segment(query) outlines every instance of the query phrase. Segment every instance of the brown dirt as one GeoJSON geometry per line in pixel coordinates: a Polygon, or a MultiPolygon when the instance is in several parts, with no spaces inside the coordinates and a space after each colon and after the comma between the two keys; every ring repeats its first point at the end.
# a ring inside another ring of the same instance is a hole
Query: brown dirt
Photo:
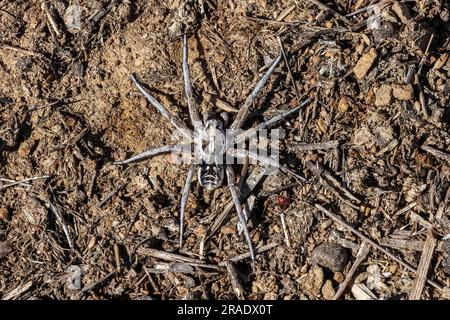
{"type": "MultiPolygon", "coordinates": [[[[207,92],[238,108],[279,51],[276,34],[282,39],[299,92],[314,101],[298,116],[282,124],[288,133],[283,144],[282,162],[308,177],[311,182],[277,193],[292,200],[284,212],[292,246],[285,245],[277,196],[263,194],[295,181],[282,173],[267,178],[254,195],[260,195],[249,228],[256,247],[275,242],[280,245],[258,256],[254,274],[247,259],[236,265],[247,299],[330,299],[348,273],[362,240],[322,214],[310,204],[320,203],[411,265],[418,266],[428,229],[432,228],[438,242],[428,276],[445,290],[424,286],[423,299],[448,299],[450,248],[444,237],[450,233],[449,182],[450,59],[444,60],[450,51],[448,2],[407,2],[413,20],[397,16],[387,0],[381,29],[371,30],[366,27],[367,12],[348,18],[348,25],[338,15],[324,11],[308,1],[188,1],[186,7],[179,1],[51,1],[49,8],[62,34],[58,37],[39,1],[0,1],[0,177],[17,181],[33,177],[51,176],[6,188],[7,180],[0,181],[0,242],[5,250],[0,255],[0,297],[11,299],[136,299],[150,296],[159,299],[231,299],[236,298],[227,271],[180,265],[185,272],[171,272],[178,266],[145,254],[138,248],[152,248],[203,259],[210,265],[248,251],[245,240],[236,233],[237,216],[234,212],[206,246],[203,258],[199,256],[201,238],[230,198],[226,185],[209,194],[195,180],[186,214],[186,244],[178,251],[178,205],[187,167],[170,164],[168,155],[125,168],[111,163],[170,142],[172,128],[135,88],[128,75],[135,72],[163,104],[187,122],[187,107],[183,92],[179,25],[189,29],[189,59],[192,82],[202,111],[222,111],[204,98],[207,92]],[[313,264],[312,251],[323,242],[333,242],[349,248],[354,255],[341,274],[313,264]],[[338,197],[323,186],[324,178],[318,179],[306,165],[308,160],[325,168],[362,203],[338,197]],[[82,6],[82,30],[66,30],[63,19],[66,8],[74,3],[82,6]],[[340,140],[337,149],[302,151],[287,146],[294,142],[312,143],[340,140]],[[416,81],[404,86],[408,71],[423,59],[423,67],[416,81]],[[356,78],[353,69],[372,48],[377,54],[356,71],[366,75],[356,78]],[[82,273],[80,286],[71,286],[69,279],[75,269],[82,273]],[[63,217],[74,246],[72,251],[56,211],[63,217]],[[110,10],[96,22],[88,17],[111,4],[110,10]],[[420,147],[429,145],[444,152],[438,156],[420,147]],[[395,213],[416,201],[409,211],[395,213]],[[99,207],[100,202],[115,190],[111,198],[99,207]],[[425,56],[430,34],[435,35],[425,56]]],[[[376,298],[407,298],[416,276],[373,248],[358,269],[343,298],[355,300],[353,285],[365,286],[376,298]]],[[[284,61],[275,71],[255,105],[256,112],[247,123],[248,128],[280,110],[292,109],[299,103],[284,61]]],[[[321,1],[343,15],[359,9],[349,1],[321,1]]],[[[359,8],[367,6],[369,1],[357,1],[359,8]]]]}

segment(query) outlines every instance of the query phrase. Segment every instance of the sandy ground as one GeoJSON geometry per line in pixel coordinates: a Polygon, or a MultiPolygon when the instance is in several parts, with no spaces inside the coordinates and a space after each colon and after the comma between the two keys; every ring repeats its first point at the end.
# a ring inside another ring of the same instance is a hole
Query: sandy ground
{"type": "Polygon", "coordinates": [[[182,299],[236,299],[236,295],[251,299],[331,299],[347,277],[350,281],[340,299],[405,299],[416,289],[422,299],[449,299],[450,245],[445,239],[450,232],[449,187],[449,98],[450,74],[449,3],[413,1],[404,6],[389,0],[380,9],[380,18],[366,24],[373,12],[363,12],[347,18],[342,16],[368,6],[368,1],[321,1],[329,7],[328,11],[308,1],[142,1],[47,1],[47,8],[35,1],[0,1],[0,269],[0,296],[4,299],[182,299]],[[298,114],[280,124],[287,134],[282,143],[281,163],[306,176],[310,182],[292,185],[296,180],[282,172],[263,180],[252,194],[258,197],[248,227],[255,247],[273,246],[257,256],[255,273],[248,259],[239,260],[229,270],[217,264],[248,251],[245,239],[237,233],[237,215],[233,209],[202,249],[201,243],[231,198],[226,185],[210,193],[201,188],[196,178],[187,204],[184,247],[178,248],[178,206],[188,167],[171,163],[169,155],[128,166],[116,166],[111,163],[171,142],[172,127],[144,98],[129,79],[130,72],[136,74],[156,98],[173,113],[189,124],[182,77],[182,33],[184,28],[189,32],[189,62],[194,91],[202,113],[228,108],[230,120],[281,49],[277,37],[281,38],[291,70],[282,60],[258,98],[244,128],[249,128],[309,98],[313,101],[298,114]],[[361,238],[316,208],[319,203],[371,239],[436,283],[422,288],[417,275],[372,246],[365,253],[361,238]],[[73,4],[81,7],[81,25],[70,28],[69,8],[73,4]],[[163,255],[168,252],[200,261],[201,266],[163,255]],[[279,216],[285,215],[289,246],[279,216]],[[333,146],[325,148],[311,144],[327,142],[333,146]],[[348,274],[355,262],[355,274],[348,274]]]}

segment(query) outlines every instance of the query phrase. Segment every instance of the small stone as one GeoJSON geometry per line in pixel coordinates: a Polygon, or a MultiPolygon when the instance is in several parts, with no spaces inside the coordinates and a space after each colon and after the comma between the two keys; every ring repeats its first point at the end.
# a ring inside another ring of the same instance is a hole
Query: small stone
{"type": "Polygon", "coordinates": [[[236,228],[233,226],[228,226],[226,225],[221,228],[221,233],[224,234],[236,234],[236,228]]]}
{"type": "Polygon", "coordinates": [[[0,259],[1,259],[5,258],[8,254],[12,252],[12,246],[5,242],[0,242],[0,259]]]}
{"type": "Polygon", "coordinates": [[[393,95],[396,99],[403,100],[409,100],[413,99],[413,89],[412,85],[395,85],[392,87],[392,91],[393,95]]]}
{"type": "Polygon", "coordinates": [[[340,272],[335,272],[333,277],[333,281],[334,280],[339,283],[342,283],[344,280],[345,279],[343,274],[340,272]]]}
{"type": "Polygon", "coordinates": [[[1,208],[0,206],[0,220],[3,220],[5,223],[9,218],[8,210],[7,208],[2,206],[1,208]]]}
{"type": "Polygon", "coordinates": [[[392,87],[390,85],[382,84],[378,89],[375,94],[376,95],[375,104],[377,106],[385,106],[391,104],[393,99],[392,91],[392,87]]]}
{"type": "Polygon", "coordinates": [[[335,272],[342,272],[349,260],[349,254],[347,249],[335,243],[324,243],[314,248],[312,255],[312,259],[313,263],[327,268],[335,272]]]}
{"type": "Polygon", "coordinates": [[[347,112],[349,108],[351,102],[348,96],[342,96],[338,103],[338,110],[343,113],[347,112]]]}
{"type": "Polygon", "coordinates": [[[311,288],[313,292],[319,292],[319,291],[322,286],[324,279],[324,274],[322,268],[314,264],[308,273],[308,278],[310,285],[311,288]]]}
{"type": "Polygon", "coordinates": [[[23,158],[27,157],[31,154],[32,150],[32,143],[29,141],[25,141],[20,144],[18,151],[19,156],[23,158]]]}
{"type": "Polygon", "coordinates": [[[392,9],[394,12],[400,19],[403,24],[407,24],[412,17],[409,8],[406,4],[402,3],[396,2],[393,4],[392,9]]]}
{"type": "Polygon", "coordinates": [[[435,62],[433,68],[434,69],[438,70],[442,68],[446,63],[448,59],[449,55],[448,53],[444,53],[439,56],[439,57],[435,62]]]}
{"type": "Polygon", "coordinates": [[[450,287],[444,287],[441,294],[442,294],[442,298],[448,300],[450,300],[450,287]]]}
{"type": "Polygon", "coordinates": [[[367,53],[360,58],[353,70],[355,74],[357,79],[363,79],[365,75],[366,75],[374,63],[377,57],[377,53],[375,49],[371,48],[367,53]]]}
{"type": "Polygon", "coordinates": [[[331,280],[326,280],[324,285],[323,286],[321,291],[324,299],[328,300],[332,300],[335,294],[335,291],[333,287],[332,282],[331,280]]]}

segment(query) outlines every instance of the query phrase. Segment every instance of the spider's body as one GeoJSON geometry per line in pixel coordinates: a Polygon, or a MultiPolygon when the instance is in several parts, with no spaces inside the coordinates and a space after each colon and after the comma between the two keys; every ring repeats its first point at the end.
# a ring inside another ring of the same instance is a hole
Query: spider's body
{"type": "Polygon", "coordinates": [[[191,183],[195,172],[197,169],[198,180],[201,186],[210,191],[222,185],[225,175],[228,185],[250,252],[254,268],[254,252],[248,230],[246,226],[247,220],[243,212],[240,202],[240,193],[236,185],[236,181],[232,164],[228,159],[249,159],[267,166],[274,167],[293,176],[298,180],[305,181],[303,177],[269,157],[245,150],[233,148],[235,144],[242,144],[255,136],[258,130],[268,128],[278,123],[286,117],[294,113],[310,101],[303,102],[300,106],[274,117],[260,124],[255,128],[244,131],[238,135],[230,134],[238,131],[245,123],[251,106],[269,77],[281,59],[281,55],[279,55],[245,101],[244,105],[240,108],[229,130],[225,128],[228,121],[225,113],[218,117],[211,113],[207,113],[201,122],[193,94],[189,76],[189,70],[187,60],[187,39],[185,34],[183,52],[183,74],[190,118],[193,126],[193,130],[187,127],[181,120],[174,116],[151,95],[145,89],[132,74],[131,78],[141,92],[147,99],[188,141],[188,146],[194,144],[194,152],[184,144],[167,145],[162,147],[148,150],[127,160],[116,162],[116,164],[126,164],[139,161],[163,154],[176,151],[190,154],[194,160],[191,164],[182,193],[180,204],[180,248],[182,244],[184,227],[184,212],[191,183]]]}
{"type": "Polygon", "coordinates": [[[213,113],[207,113],[205,116],[204,124],[201,131],[196,133],[194,140],[195,147],[194,151],[197,157],[196,163],[199,163],[198,178],[201,186],[208,190],[212,190],[220,186],[223,182],[224,174],[223,158],[227,149],[227,137],[226,135],[224,119],[220,119],[213,113]]]}

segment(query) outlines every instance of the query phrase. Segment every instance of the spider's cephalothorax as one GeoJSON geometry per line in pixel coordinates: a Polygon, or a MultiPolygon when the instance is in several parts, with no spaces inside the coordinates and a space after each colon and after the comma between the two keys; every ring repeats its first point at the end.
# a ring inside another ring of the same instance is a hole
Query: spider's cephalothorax
{"type": "MultiPolygon", "coordinates": [[[[189,70],[187,60],[187,38],[185,34],[183,50],[183,75],[190,119],[193,126],[193,130],[189,128],[178,118],[173,115],[163,106],[131,75],[132,80],[141,92],[147,99],[175,128],[189,142],[163,146],[145,151],[124,161],[115,162],[118,164],[126,164],[144,160],[158,155],[176,152],[188,153],[194,160],[191,164],[182,192],[179,216],[180,222],[179,226],[180,248],[183,244],[184,222],[184,214],[191,183],[198,166],[198,178],[200,185],[209,190],[215,189],[222,184],[225,174],[234,205],[248,245],[254,268],[254,253],[249,232],[246,226],[247,219],[243,212],[241,204],[240,192],[236,185],[235,177],[231,159],[249,159],[266,166],[274,167],[293,176],[300,181],[305,181],[305,178],[279,163],[272,158],[242,149],[235,149],[234,145],[247,141],[253,137],[258,130],[272,127],[288,116],[300,110],[308,101],[303,102],[300,106],[276,116],[260,124],[255,128],[244,131],[238,135],[227,135],[225,128],[227,121],[227,116],[216,117],[213,113],[207,113],[202,122],[199,114],[197,105],[195,101],[189,76],[189,70]],[[185,146],[191,146],[194,145],[194,152],[185,146]]],[[[275,60],[240,108],[233,122],[230,126],[231,132],[237,132],[244,124],[249,114],[250,109],[262,88],[275,68],[281,60],[281,53],[275,60]]]]}
{"type": "Polygon", "coordinates": [[[204,118],[204,125],[199,132],[196,132],[194,140],[195,144],[195,150],[194,151],[197,157],[196,162],[199,166],[198,173],[198,179],[201,186],[208,190],[212,190],[218,187],[222,184],[224,176],[224,170],[223,159],[227,149],[227,139],[224,120],[219,118],[212,112],[208,112],[204,118]]]}

